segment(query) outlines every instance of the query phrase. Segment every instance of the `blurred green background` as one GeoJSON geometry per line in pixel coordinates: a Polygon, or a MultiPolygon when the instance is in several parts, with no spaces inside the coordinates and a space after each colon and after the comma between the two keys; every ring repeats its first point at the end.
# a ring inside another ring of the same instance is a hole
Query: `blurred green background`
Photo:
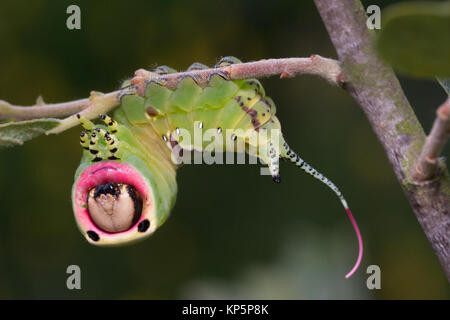
{"type": "MultiPolygon", "coordinates": [[[[281,164],[282,184],[275,184],[254,165],[216,166],[184,166],[178,173],[179,195],[171,217],[153,237],[135,245],[118,248],[100,248],[89,245],[78,231],[72,214],[70,191],[81,154],[78,140],[79,126],[58,136],[44,136],[15,148],[0,150],[0,298],[151,298],[268,298],[295,299],[318,298],[387,299],[426,298],[449,299],[450,293],[448,283],[398,183],[382,149],[358,105],[342,90],[317,77],[300,76],[294,79],[263,79],[266,92],[275,100],[286,139],[305,159],[333,180],[343,191],[359,223],[365,242],[365,257],[358,273],[347,281],[343,278],[356,259],[356,242],[352,228],[340,203],[330,190],[288,163],[281,164]],[[66,267],[72,264],[80,265],[82,275],[82,291],[66,289],[66,267]],[[368,291],[366,268],[373,263],[381,267],[381,290],[368,291]]],[[[119,1],[22,1],[1,1],[0,8],[0,98],[19,105],[31,105],[39,94],[49,103],[88,97],[90,90],[110,92],[137,69],[165,64],[181,70],[196,61],[212,65],[222,56],[235,55],[244,61],[316,54],[337,57],[312,1],[119,1]],[[66,27],[66,7],[71,4],[80,5],[82,30],[69,31],[66,27]]],[[[426,131],[430,129],[437,106],[445,100],[444,92],[435,81],[400,78],[403,87],[426,131]]],[[[382,7],[395,1],[363,1],[364,5],[377,4],[382,7]]],[[[448,145],[444,154],[450,155],[448,145]]]]}

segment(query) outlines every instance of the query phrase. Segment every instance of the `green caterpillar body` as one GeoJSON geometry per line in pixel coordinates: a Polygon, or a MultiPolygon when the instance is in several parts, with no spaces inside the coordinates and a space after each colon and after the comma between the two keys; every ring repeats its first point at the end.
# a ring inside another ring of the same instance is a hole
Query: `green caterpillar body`
{"type": "MultiPolygon", "coordinates": [[[[186,77],[180,80],[174,89],[167,88],[160,81],[150,81],[147,85],[144,96],[132,95],[125,95],[122,99],[121,107],[132,125],[150,125],[158,136],[171,148],[175,145],[179,145],[182,149],[204,151],[210,143],[204,139],[194,140],[195,130],[201,129],[203,131],[212,130],[217,133],[217,139],[221,139],[220,144],[224,150],[227,146],[229,152],[234,146],[233,141],[242,142],[255,148],[246,148],[249,153],[260,158],[263,162],[268,164],[275,181],[279,181],[278,168],[278,157],[271,162],[271,153],[276,154],[277,150],[271,147],[273,130],[281,130],[279,121],[275,115],[276,111],[275,105],[271,98],[267,97],[261,84],[257,79],[231,80],[224,79],[220,73],[211,75],[208,84],[204,87],[199,86],[194,78],[186,77]],[[180,136],[180,130],[185,130],[189,138],[180,136]],[[255,139],[250,138],[255,133],[255,139]]],[[[280,134],[276,142],[282,146],[281,153],[287,155],[288,148],[280,134]]],[[[221,61],[218,66],[233,62],[240,62],[236,59],[227,58],[221,61]]],[[[195,63],[188,70],[202,68],[201,64],[195,63]]],[[[172,69],[160,67],[159,73],[172,69]]]]}
{"type": "MultiPolygon", "coordinates": [[[[175,87],[167,87],[163,75],[176,71],[167,67],[159,67],[153,71],[159,74],[158,80],[149,80],[142,96],[137,94],[136,90],[127,80],[123,85],[120,105],[111,116],[101,116],[107,126],[97,126],[88,120],[79,117],[85,129],[80,135],[80,142],[84,149],[83,157],[76,174],[73,190],[73,206],[78,226],[90,243],[97,245],[118,245],[132,242],[150,235],[163,224],[172,209],[177,194],[176,173],[179,164],[174,161],[174,150],[176,146],[184,150],[208,151],[211,143],[206,139],[195,140],[197,130],[213,132],[215,151],[234,151],[239,143],[244,144],[246,151],[266,163],[275,182],[280,182],[279,169],[279,158],[285,158],[327,185],[336,193],[346,210],[350,212],[342,194],[332,182],[301,159],[286,143],[281,133],[281,125],[276,116],[276,105],[266,94],[260,82],[256,79],[231,80],[219,70],[211,75],[206,85],[200,86],[194,77],[181,77],[175,87]]],[[[241,62],[232,57],[225,57],[215,67],[222,67],[241,62]]],[[[187,71],[207,68],[195,62],[187,71]]]]}

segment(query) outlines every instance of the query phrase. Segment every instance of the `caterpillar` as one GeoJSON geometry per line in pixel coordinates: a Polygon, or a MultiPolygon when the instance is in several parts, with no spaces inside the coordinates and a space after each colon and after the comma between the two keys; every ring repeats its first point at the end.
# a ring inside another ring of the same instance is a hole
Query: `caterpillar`
{"type": "MultiPolygon", "coordinates": [[[[362,239],[357,225],[341,192],[330,180],[307,163],[288,145],[281,133],[281,126],[276,114],[276,107],[272,99],[267,96],[263,87],[257,79],[230,80],[227,74],[219,71],[212,73],[206,85],[201,86],[195,77],[187,76],[180,79],[174,88],[167,87],[163,76],[177,71],[165,66],[161,66],[152,71],[161,76],[146,83],[144,95],[139,95],[128,79],[123,84],[120,96],[121,104],[114,111],[112,116],[100,115],[103,124],[96,124],[77,115],[84,129],[80,135],[80,143],[84,151],[81,162],[76,172],[72,193],[74,215],[79,228],[90,244],[108,246],[131,243],[149,236],[165,222],[173,206],[177,195],[176,171],[183,152],[190,151],[206,152],[211,144],[203,139],[194,139],[197,131],[210,131],[214,137],[214,151],[236,151],[239,144],[244,146],[246,152],[258,158],[268,166],[273,181],[280,183],[279,159],[286,159],[331,188],[338,197],[346,211],[357,235],[359,250],[357,261],[346,277],[354,273],[362,259],[362,239]]],[[[224,57],[214,67],[228,66],[241,61],[233,57],[224,57]]],[[[205,65],[194,63],[189,67],[188,71],[205,69],[205,65]]]]}

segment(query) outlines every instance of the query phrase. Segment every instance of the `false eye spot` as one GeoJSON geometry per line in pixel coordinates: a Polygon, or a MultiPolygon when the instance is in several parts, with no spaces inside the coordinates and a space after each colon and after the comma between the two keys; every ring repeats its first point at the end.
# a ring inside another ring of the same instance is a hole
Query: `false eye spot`
{"type": "Polygon", "coordinates": [[[126,231],[135,225],[141,216],[143,204],[141,195],[133,186],[125,184],[107,183],[91,189],[88,194],[87,199],[87,207],[90,217],[96,226],[103,231],[110,233],[116,233],[126,231]]]}
{"type": "Polygon", "coordinates": [[[94,231],[90,230],[86,232],[88,233],[86,234],[90,237],[89,238],[96,242],[100,239],[98,234],[94,231]]]}
{"type": "Polygon", "coordinates": [[[148,219],[144,219],[146,220],[141,221],[138,226],[138,231],[142,233],[146,231],[147,231],[147,230],[150,226],[150,221],[148,219]]]}

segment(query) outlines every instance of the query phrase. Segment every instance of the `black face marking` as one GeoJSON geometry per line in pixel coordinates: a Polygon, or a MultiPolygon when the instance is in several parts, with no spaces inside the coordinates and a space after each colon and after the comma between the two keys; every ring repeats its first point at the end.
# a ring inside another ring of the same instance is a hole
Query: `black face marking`
{"type": "Polygon", "coordinates": [[[118,149],[116,148],[114,148],[109,151],[112,153],[114,153],[118,151],[118,149]]]}
{"type": "Polygon", "coordinates": [[[109,160],[119,160],[120,158],[115,157],[117,156],[111,155],[113,156],[109,156],[108,159],[109,160]]]}
{"type": "Polygon", "coordinates": [[[106,166],[102,167],[96,170],[90,174],[90,176],[95,174],[99,172],[99,171],[106,170],[117,170],[117,168],[110,166],[106,166]]]}
{"type": "Polygon", "coordinates": [[[88,233],[86,234],[90,237],[89,238],[96,242],[100,239],[99,235],[94,231],[90,230],[86,232],[88,233]]]}
{"type": "MultiPolygon", "coordinates": [[[[142,207],[143,207],[141,199],[140,199],[136,190],[133,186],[129,185],[127,185],[127,191],[130,196],[133,200],[134,204],[134,215],[131,226],[133,226],[138,221],[141,216],[142,212],[142,207]]],[[[145,220],[140,223],[141,225],[145,220]]],[[[147,224],[150,225],[150,223],[147,224]]]]}
{"type": "Polygon", "coordinates": [[[141,221],[138,226],[138,231],[142,233],[146,231],[147,231],[147,230],[150,226],[150,221],[148,219],[144,219],[146,220],[141,221]]]}
{"type": "Polygon", "coordinates": [[[104,184],[97,186],[94,192],[94,197],[95,199],[99,197],[102,194],[109,194],[115,196],[119,195],[120,193],[120,189],[118,185],[114,183],[106,183],[108,184],[104,184]]]}

